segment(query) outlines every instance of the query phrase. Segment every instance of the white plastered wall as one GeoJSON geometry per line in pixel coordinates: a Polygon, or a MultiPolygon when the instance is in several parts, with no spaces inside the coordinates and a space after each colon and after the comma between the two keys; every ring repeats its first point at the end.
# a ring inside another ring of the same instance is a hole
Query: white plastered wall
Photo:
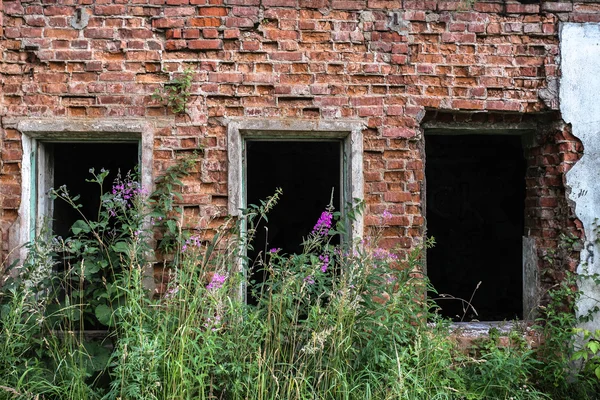
{"type": "MultiPolygon", "coordinates": [[[[565,23],[561,25],[560,38],[561,62],[562,77],[560,83],[560,109],[564,120],[572,125],[572,133],[583,142],[584,149],[583,156],[567,174],[567,185],[570,189],[569,198],[575,203],[575,213],[584,225],[585,241],[578,270],[580,274],[589,274],[600,273],[600,248],[597,231],[600,217],[600,23],[565,23]]],[[[580,315],[584,314],[589,310],[600,305],[600,286],[594,284],[589,280],[582,279],[580,283],[583,295],[578,305],[580,315]]],[[[600,315],[596,315],[594,320],[582,325],[588,329],[600,329],[600,315]]]]}

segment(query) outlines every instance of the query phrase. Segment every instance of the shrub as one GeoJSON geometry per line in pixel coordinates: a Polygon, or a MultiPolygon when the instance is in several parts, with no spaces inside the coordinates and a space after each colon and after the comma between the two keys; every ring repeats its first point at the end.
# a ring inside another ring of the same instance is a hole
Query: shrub
{"type": "MultiPolygon", "coordinates": [[[[73,236],[64,240],[46,235],[29,245],[29,256],[2,289],[0,352],[0,398],[85,399],[532,399],[550,398],[539,390],[553,373],[562,386],[570,384],[563,372],[570,361],[552,356],[552,350],[540,353],[552,368],[542,365],[517,334],[511,335],[512,346],[502,348],[494,334],[470,356],[460,353],[449,335],[449,322],[436,317],[434,304],[425,297],[430,285],[423,273],[423,249],[433,244],[431,239],[402,259],[392,250],[379,248],[377,230],[364,240],[333,245],[334,235],[345,235],[346,220],[362,210],[360,204],[342,214],[328,207],[319,218],[299,254],[287,254],[281,249],[269,249],[251,261],[245,256],[261,220],[277,202],[281,192],[243,211],[243,218],[225,220],[212,237],[180,228],[181,211],[173,206],[180,179],[195,165],[191,159],[166,171],[150,201],[131,175],[118,180],[103,196],[97,220],[84,216],[72,226],[73,236]],[[168,279],[163,296],[153,297],[145,283],[155,260],[148,243],[157,235],[168,279]],[[102,326],[108,332],[103,340],[88,338],[88,330],[102,326]],[[254,268],[265,271],[262,282],[249,282],[254,268]],[[243,297],[248,285],[256,304],[248,304],[243,297]],[[63,261],[62,273],[57,273],[56,260],[63,261]]],[[[61,188],[53,192],[57,200],[65,200],[78,209],[77,198],[61,188]]],[[[102,188],[105,170],[91,179],[102,188]]]]}

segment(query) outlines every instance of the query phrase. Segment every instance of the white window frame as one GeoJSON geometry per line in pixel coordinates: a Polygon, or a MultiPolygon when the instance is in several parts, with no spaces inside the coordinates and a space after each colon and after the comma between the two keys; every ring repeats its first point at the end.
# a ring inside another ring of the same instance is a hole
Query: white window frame
{"type": "MultiPolygon", "coordinates": [[[[342,208],[355,199],[364,199],[363,154],[363,139],[362,132],[365,126],[363,121],[349,120],[337,120],[333,121],[323,120],[314,121],[296,120],[232,119],[226,120],[228,128],[227,146],[228,154],[228,213],[232,216],[240,216],[240,210],[246,207],[244,144],[246,140],[251,139],[282,141],[299,140],[297,141],[334,140],[342,140],[342,166],[341,170],[342,184],[342,194],[340,204],[342,208]]],[[[361,213],[353,222],[349,230],[351,237],[346,239],[352,242],[363,237],[364,225],[364,217],[361,213]]],[[[245,298],[245,292],[244,287],[240,287],[239,297],[245,298]]],[[[241,270],[242,265],[240,260],[237,267],[241,270]]],[[[242,230],[246,229],[243,224],[242,230]]]]}
{"type": "Polygon", "coordinates": [[[23,119],[15,122],[16,128],[21,134],[22,152],[23,156],[21,166],[21,201],[18,213],[18,219],[11,233],[11,248],[21,247],[16,256],[22,260],[26,257],[26,250],[22,246],[35,238],[39,233],[45,218],[52,215],[53,206],[46,194],[52,185],[54,164],[51,152],[46,151],[46,143],[107,143],[138,142],[140,147],[138,152],[141,184],[151,192],[153,185],[153,130],[151,124],[141,120],[116,120],[108,119],[89,121],[50,119],[23,119]]]}
{"type": "MultiPolygon", "coordinates": [[[[342,177],[343,189],[341,207],[357,198],[364,199],[363,156],[363,145],[362,132],[364,124],[362,121],[304,121],[252,120],[229,120],[228,127],[228,211],[231,216],[240,216],[240,209],[247,208],[244,185],[245,169],[243,156],[244,144],[245,139],[266,139],[276,141],[296,140],[301,141],[336,139],[341,139],[343,143],[342,177]]],[[[362,238],[364,222],[362,214],[352,225],[352,238],[362,238]]]]}

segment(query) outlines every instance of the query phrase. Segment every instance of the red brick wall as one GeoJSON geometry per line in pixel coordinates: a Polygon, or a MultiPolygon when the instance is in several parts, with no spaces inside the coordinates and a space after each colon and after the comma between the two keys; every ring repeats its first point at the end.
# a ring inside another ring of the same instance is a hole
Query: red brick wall
{"type": "MultiPolygon", "coordinates": [[[[0,106],[4,117],[124,118],[171,118],[171,127],[155,130],[154,171],[159,175],[179,153],[203,146],[207,149],[199,170],[188,179],[184,195],[193,227],[209,205],[222,214],[226,213],[227,191],[226,125],[220,117],[324,119],[352,118],[364,120],[364,171],[367,227],[379,224],[383,210],[388,209],[394,217],[382,240],[384,246],[408,248],[425,232],[421,196],[424,176],[421,123],[425,110],[440,110],[450,113],[504,113],[510,118],[534,118],[557,105],[540,100],[538,92],[559,76],[558,21],[600,21],[600,3],[547,1],[525,6],[515,1],[479,1],[470,9],[458,1],[365,0],[120,0],[4,1],[0,106]],[[180,72],[188,66],[194,70],[194,83],[187,116],[175,116],[150,96],[169,76],[161,71],[180,72]],[[79,11],[90,15],[85,29],[75,29],[79,11]]],[[[542,167],[557,173],[550,176],[537,175],[528,201],[539,203],[531,220],[543,246],[555,246],[557,232],[574,222],[564,196],[563,173],[581,150],[573,137],[559,133],[546,133],[548,145],[535,150],[542,167]]],[[[1,130],[0,221],[3,254],[7,254],[7,230],[16,218],[20,192],[20,133],[11,128],[1,130]]]]}
{"type": "MultiPolygon", "coordinates": [[[[527,191],[526,206],[526,233],[535,238],[539,250],[542,288],[546,290],[558,281],[563,279],[566,271],[575,272],[579,263],[580,242],[574,245],[570,244],[571,239],[583,239],[584,235],[582,223],[574,216],[574,207],[566,198],[565,175],[581,157],[583,150],[582,142],[573,136],[569,125],[556,123],[542,126],[537,138],[537,145],[528,151],[527,191]]],[[[548,294],[543,290],[542,295],[548,294]]]]}

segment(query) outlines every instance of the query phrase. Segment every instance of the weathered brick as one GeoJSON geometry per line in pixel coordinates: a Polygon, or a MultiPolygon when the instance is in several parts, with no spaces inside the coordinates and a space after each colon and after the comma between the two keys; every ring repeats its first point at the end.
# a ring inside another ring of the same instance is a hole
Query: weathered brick
{"type": "Polygon", "coordinates": [[[553,12],[568,12],[572,11],[573,7],[573,3],[571,2],[546,1],[542,2],[541,7],[542,11],[553,12]]]}
{"type": "Polygon", "coordinates": [[[221,49],[223,44],[221,40],[188,40],[187,43],[189,48],[192,49],[206,50],[207,49],[221,49]]]}
{"type": "Polygon", "coordinates": [[[164,11],[164,16],[167,17],[178,17],[195,15],[196,11],[196,7],[173,7],[171,8],[166,8],[164,11]]]}
{"type": "Polygon", "coordinates": [[[453,33],[446,32],[442,33],[442,42],[448,42],[469,43],[475,43],[476,39],[476,35],[473,33],[453,33]]]}
{"type": "Polygon", "coordinates": [[[240,34],[240,33],[239,29],[225,29],[223,35],[224,35],[224,39],[234,39],[239,38],[240,34]]]}
{"type": "Polygon", "coordinates": [[[412,197],[411,193],[407,192],[402,192],[391,191],[384,193],[384,201],[391,202],[405,202],[409,201],[413,198],[412,197]]]}
{"type": "MultiPolygon", "coordinates": [[[[225,18],[225,25],[230,28],[236,28],[234,27],[242,28],[246,28],[253,27],[254,23],[252,19],[245,17],[229,17],[225,18]]],[[[217,25],[209,25],[212,26],[219,26],[217,25]]]]}
{"type": "MultiPolygon", "coordinates": [[[[109,39],[114,37],[115,33],[114,29],[108,28],[92,28],[84,30],[84,35],[86,38],[101,39],[109,39]]],[[[74,37],[78,37],[78,32],[71,30],[71,32],[76,35],[74,37]]]]}
{"type": "Polygon", "coordinates": [[[94,6],[94,13],[97,15],[124,15],[126,9],[124,5],[98,5],[98,4],[94,6]]]}
{"type": "Polygon", "coordinates": [[[540,5],[538,4],[522,4],[508,3],[510,4],[506,4],[506,12],[509,13],[522,14],[526,14],[539,13],[540,9],[540,5]]]}
{"type": "Polygon", "coordinates": [[[162,29],[167,28],[179,28],[183,27],[185,23],[185,19],[171,18],[157,18],[159,19],[154,19],[152,22],[152,27],[162,29]]]}
{"type": "Polygon", "coordinates": [[[223,7],[200,7],[198,10],[198,15],[202,16],[217,17],[224,16],[228,15],[227,8],[223,7]]]}

